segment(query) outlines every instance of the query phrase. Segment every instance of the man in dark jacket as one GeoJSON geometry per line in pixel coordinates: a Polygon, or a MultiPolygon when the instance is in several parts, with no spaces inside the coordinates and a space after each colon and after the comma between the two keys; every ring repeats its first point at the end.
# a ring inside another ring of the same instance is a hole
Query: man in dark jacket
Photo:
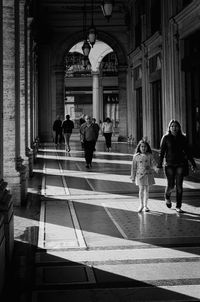
{"type": "Polygon", "coordinates": [[[87,121],[80,126],[80,132],[81,142],[85,143],[84,144],[85,156],[86,164],[86,168],[90,168],[92,165],[93,151],[94,153],[95,146],[98,136],[98,131],[96,126],[92,123],[92,119],[90,116],[86,116],[85,120],[87,121]]]}
{"type": "Polygon", "coordinates": [[[66,115],[66,119],[64,120],[62,124],[62,128],[64,136],[65,141],[66,151],[70,152],[71,148],[70,147],[70,139],[74,125],[73,121],[70,120],[70,115],[66,115]]]}
{"type": "Polygon", "coordinates": [[[57,117],[53,124],[54,140],[54,141],[57,146],[58,142],[61,143],[62,141],[62,122],[59,115],[57,115],[57,117]]]}

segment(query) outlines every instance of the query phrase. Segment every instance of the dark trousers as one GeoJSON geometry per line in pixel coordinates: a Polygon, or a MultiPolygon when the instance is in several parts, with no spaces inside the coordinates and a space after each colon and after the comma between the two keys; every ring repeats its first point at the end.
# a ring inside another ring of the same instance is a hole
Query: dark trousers
{"type": "Polygon", "coordinates": [[[86,164],[89,165],[92,163],[93,154],[95,146],[95,141],[84,141],[84,146],[85,156],[86,164]]]}
{"type": "Polygon", "coordinates": [[[59,143],[57,142],[62,143],[62,133],[57,131],[55,131],[55,144],[59,143]]]}
{"type": "Polygon", "coordinates": [[[182,202],[183,187],[184,171],[184,167],[182,166],[165,166],[165,173],[167,180],[167,186],[165,192],[165,197],[166,199],[170,199],[171,193],[173,191],[175,184],[176,186],[176,206],[177,208],[181,208],[182,202]]]}
{"type": "Polygon", "coordinates": [[[105,140],[106,146],[107,148],[111,148],[111,141],[112,133],[104,133],[105,140]]]}

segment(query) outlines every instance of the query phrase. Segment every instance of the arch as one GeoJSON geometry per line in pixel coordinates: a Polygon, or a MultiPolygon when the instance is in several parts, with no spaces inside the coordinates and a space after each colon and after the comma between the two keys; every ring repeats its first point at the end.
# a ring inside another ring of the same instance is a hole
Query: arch
{"type": "MultiPolygon", "coordinates": [[[[58,66],[62,66],[64,61],[64,57],[65,53],[71,49],[74,45],[82,40],[83,40],[83,35],[82,31],[75,34],[74,33],[63,40],[56,44],[54,49],[53,50],[54,57],[53,61],[53,65],[58,66]]],[[[98,40],[99,40],[109,45],[113,50],[116,54],[118,60],[119,66],[127,66],[127,56],[123,47],[120,41],[116,39],[116,37],[102,31],[98,33],[98,40]]]]}
{"type": "MultiPolygon", "coordinates": [[[[83,35],[82,31],[70,35],[61,40],[54,44],[54,48],[52,48],[51,53],[52,54],[51,58],[52,78],[52,93],[50,93],[52,96],[52,106],[54,109],[54,114],[63,108],[64,81],[60,81],[62,77],[64,80],[64,70],[65,72],[64,58],[67,53],[74,45],[83,40],[83,35]],[[62,90],[63,95],[60,94],[62,90]]],[[[118,62],[119,94],[119,114],[120,118],[119,131],[120,136],[125,137],[127,136],[127,94],[126,90],[127,84],[127,72],[128,60],[126,52],[121,41],[120,41],[114,36],[105,32],[101,31],[98,35],[97,39],[105,43],[110,46],[113,50],[117,57],[118,62]]]]}

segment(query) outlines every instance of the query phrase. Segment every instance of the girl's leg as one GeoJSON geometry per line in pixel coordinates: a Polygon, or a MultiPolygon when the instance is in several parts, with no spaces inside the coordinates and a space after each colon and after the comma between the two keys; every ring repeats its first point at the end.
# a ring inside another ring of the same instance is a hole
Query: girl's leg
{"type": "Polygon", "coordinates": [[[104,133],[105,140],[106,150],[107,152],[108,150],[108,145],[107,141],[108,141],[107,137],[107,133],[104,133]]]}
{"type": "Polygon", "coordinates": [[[144,186],[139,186],[139,197],[140,205],[138,209],[138,212],[141,212],[142,211],[144,206],[144,201],[143,203],[144,199],[144,186]]]}
{"type": "Polygon", "coordinates": [[[183,186],[183,180],[184,176],[183,178],[184,168],[182,167],[177,167],[176,170],[176,207],[177,209],[181,209],[182,203],[183,186]]]}
{"type": "Polygon", "coordinates": [[[149,186],[144,186],[144,209],[147,213],[149,210],[149,209],[147,205],[149,197],[149,186]]]}

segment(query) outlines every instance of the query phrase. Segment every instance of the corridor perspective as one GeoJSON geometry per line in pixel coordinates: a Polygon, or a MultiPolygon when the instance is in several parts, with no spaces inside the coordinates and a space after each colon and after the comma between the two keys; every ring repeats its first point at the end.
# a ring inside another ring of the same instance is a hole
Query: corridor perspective
{"type": "Polygon", "coordinates": [[[177,301],[200,301],[200,203],[200,173],[192,173],[184,180],[183,214],[178,214],[175,210],[174,202],[171,210],[166,207],[163,197],[164,188],[166,183],[163,175],[156,175],[156,184],[151,188],[149,203],[150,212],[138,213],[138,188],[130,181],[130,168],[134,146],[126,143],[113,142],[112,152],[105,152],[104,142],[100,139],[97,145],[91,169],[85,167],[84,153],[81,148],[80,141],[72,135],[71,152],[66,152],[63,145],[56,147],[53,143],[40,144],[33,170],[33,176],[28,185],[29,200],[26,207],[16,207],[14,219],[15,239],[14,261],[12,287],[10,282],[5,294],[5,302],[9,301],[10,295],[15,297],[15,301],[47,302],[90,302],[177,301]]]}

